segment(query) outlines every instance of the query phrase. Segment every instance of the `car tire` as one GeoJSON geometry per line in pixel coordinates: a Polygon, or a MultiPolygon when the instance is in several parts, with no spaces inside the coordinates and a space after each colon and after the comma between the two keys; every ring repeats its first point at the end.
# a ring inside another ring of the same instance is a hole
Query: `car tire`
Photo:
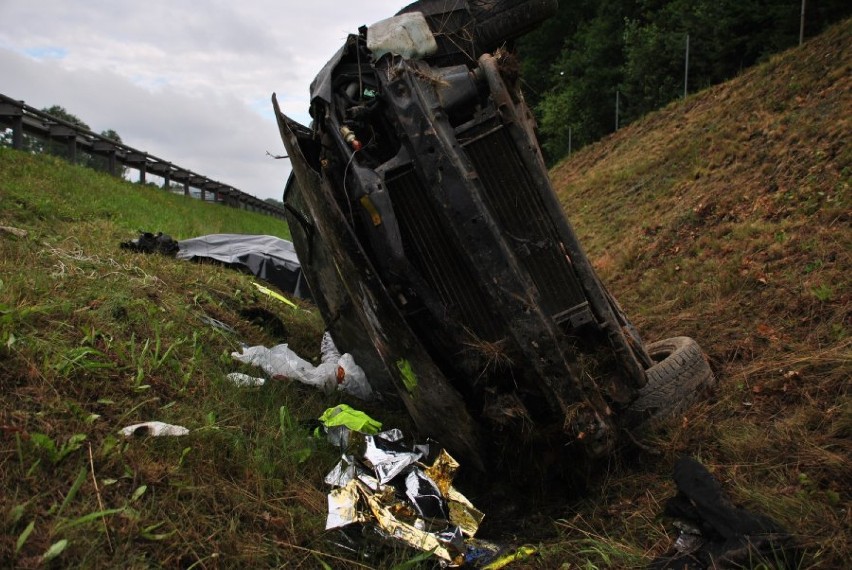
{"type": "Polygon", "coordinates": [[[435,0],[420,0],[401,9],[397,14],[420,12],[424,14],[438,43],[438,52],[424,59],[434,65],[440,66],[463,65],[475,65],[479,55],[495,50],[507,41],[521,36],[557,12],[557,0],[435,0]]]}
{"type": "Polygon", "coordinates": [[[639,395],[629,408],[647,418],[661,418],[682,413],[689,407],[702,399],[715,381],[713,374],[705,355],[696,341],[688,337],[675,337],[649,344],[647,350],[656,364],[646,370],[647,382],[639,391],[639,395]]]}
{"type": "Polygon", "coordinates": [[[540,23],[557,12],[557,0],[526,0],[519,2],[515,0],[470,0],[469,5],[476,24],[476,41],[478,48],[485,52],[493,51],[507,41],[519,37],[533,29],[540,23]]]}

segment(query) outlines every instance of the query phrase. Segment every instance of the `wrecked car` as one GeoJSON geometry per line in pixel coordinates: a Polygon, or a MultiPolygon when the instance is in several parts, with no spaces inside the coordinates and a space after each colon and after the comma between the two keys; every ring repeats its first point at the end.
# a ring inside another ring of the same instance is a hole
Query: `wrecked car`
{"type": "Polygon", "coordinates": [[[552,189],[536,135],[535,122],[521,92],[514,40],[554,13],[556,0],[497,1],[423,0],[405,7],[395,16],[352,34],[311,84],[311,125],[303,126],[283,114],[273,94],[273,106],[293,172],[283,195],[292,237],[313,297],[338,347],[354,355],[378,393],[403,403],[421,432],[437,440],[465,465],[479,469],[527,461],[533,454],[572,464],[579,457],[606,457],[624,436],[620,433],[657,414],[677,412],[694,401],[713,378],[705,357],[694,340],[682,337],[646,344],[596,275],[552,189]]]}

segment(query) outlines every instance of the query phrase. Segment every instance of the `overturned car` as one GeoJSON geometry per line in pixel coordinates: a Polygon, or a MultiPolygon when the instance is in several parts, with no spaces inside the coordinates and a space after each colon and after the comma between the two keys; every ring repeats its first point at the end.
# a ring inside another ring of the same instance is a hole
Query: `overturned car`
{"type": "Polygon", "coordinates": [[[292,237],[312,294],[338,347],[353,354],[378,392],[403,403],[423,434],[434,437],[467,465],[478,468],[526,461],[531,454],[570,458],[604,456],[615,448],[622,432],[654,415],[678,411],[698,398],[713,376],[702,352],[693,340],[682,336],[646,345],[596,275],[553,193],[536,136],[534,120],[519,88],[518,63],[511,42],[555,12],[556,0],[493,1],[423,0],[407,6],[394,17],[353,33],[311,84],[311,127],[300,125],[283,114],[272,96],[280,131],[293,171],[284,196],[292,237]]]}

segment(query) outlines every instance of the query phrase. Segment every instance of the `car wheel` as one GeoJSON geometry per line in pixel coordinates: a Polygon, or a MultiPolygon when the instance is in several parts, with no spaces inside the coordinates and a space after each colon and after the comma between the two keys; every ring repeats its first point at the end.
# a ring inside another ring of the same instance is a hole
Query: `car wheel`
{"type": "Polygon", "coordinates": [[[557,0],[527,0],[519,2],[515,0],[470,0],[469,5],[476,24],[476,43],[481,50],[489,52],[499,47],[508,40],[516,38],[528,32],[544,20],[556,13],[557,7],[557,0]]]}
{"type": "Polygon", "coordinates": [[[647,350],[656,364],[646,370],[647,382],[639,391],[639,396],[631,405],[630,409],[650,418],[660,418],[681,413],[704,397],[708,388],[715,383],[715,379],[705,356],[697,342],[690,337],[674,337],[647,345],[647,350]]]}
{"type": "Polygon", "coordinates": [[[397,14],[420,12],[424,14],[438,44],[438,52],[425,59],[434,65],[442,66],[461,65],[474,65],[481,54],[493,51],[507,41],[521,36],[549,17],[555,14],[557,9],[557,0],[470,0],[466,2],[459,0],[419,0],[400,10],[397,14]]]}

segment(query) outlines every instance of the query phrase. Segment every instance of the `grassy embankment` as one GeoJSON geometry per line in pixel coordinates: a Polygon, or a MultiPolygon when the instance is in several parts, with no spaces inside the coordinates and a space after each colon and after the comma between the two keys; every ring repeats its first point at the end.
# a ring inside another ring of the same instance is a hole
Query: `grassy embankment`
{"type": "Polygon", "coordinates": [[[213,233],[289,235],[286,224],[270,217],[183,198],[151,187],[139,187],[53,158],[0,149],[0,225],[26,230],[26,238],[0,231],[0,492],[0,567],[40,567],[45,553],[61,551],[54,560],[62,566],[104,567],[208,567],[294,566],[314,558],[315,541],[322,542],[326,503],[322,477],[336,460],[329,447],[312,441],[301,423],[341,400],[280,381],[252,390],[233,388],[224,377],[229,371],[261,372],[230,360],[241,343],[271,346],[284,341],[305,358],[318,357],[322,324],[316,309],[302,302],[298,311],[255,291],[252,277],[214,264],[191,263],[161,256],[131,253],[118,247],[140,230],[163,231],[178,239],[213,233]],[[192,429],[187,437],[126,440],[117,433],[123,426],[156,419],[192,429]],[[204,323],[207,315],[235,328],[235,334],[204,323]]]}
{"type": "MultiPolygon", "coordinates": [[[[276,381],[256,390],[236,389],[224,380],[225,373],[239,369],[228,356],[241,342],[270,345],[284,340],[304,356],[317,357],[322,326],[316,311],[304,303],[298,312],[254,292],[249,277],[227,269],[126,252],[117,246],[140,229],[161,230],[180,238],[217,232],[285,234],[286,229],[274,219],[201,203],[134,186],[51,159],[0,149],[0,224],[27,230],[26,238],[0,232],[0,493],[0,566],[42,566],[45,553],[57,553],[54,565],[96,567],[389,567],[414,555],[391,547],[365,558],[334,546],[323,530],[326,503],[322,477],[336,459],[325,443],[312,441],[300,423],[341,400],[276,381]],[[152,418],[191,427],[187,437],[125,440],[116,432],[127,425],[152,418]],[[205,314],[233,326],[237,335],[211,327],[200,320],[205,314]]],[[[805,567],[840,568],[852,557],[850,523],[850,298],[849,129],[852,24],[846,23],[725,85],[689,97],[576,154],[553,170],[554,186],[604,280],[649,341],[681,333],[700,339],[721,381],[713,399],[645,435],[645,445],[658,451],[617,459],[591,496],[520,524],[517,540],[540,542],[541,555],[518,568],[639,568],[671,544],[675,533],[658,515],[673,490],[669,472],[677,454],[691,453],[709,465],[737,502],[776,518],[794,532],[806,550],[805,567]]],[[[381,410],[367,409],[386,424],[410,428],[381,410]]]]}
{"type": "Polygon", "coordinates": [[[720,383],[713,399],[668,423],[650,441],[662,455],[636,464],[615,466],[599,494],[574,507],[555,525],[560,535],[551,545],[549,561],[569,560],[581,567],[636,567],[671,543],[672,533],[658,517],[664,500],[674,492],[669,475],[674,458],[681,453],[693,454],[707,464],[738,503],[774,517],[795,534],[806,549],[805,567],[841,568],[852,558],[852,465],[852,404],[848,395],[852,368],[850,305],[852,294],[852,235],[850,209],[852,82],[852,20],[795,49],[791,50],[733,80],[673,104],[560,163],[551,172],[558,195],[602,278],[649,341],[682,334],[698,339],[710,358],[720,383]]]}

